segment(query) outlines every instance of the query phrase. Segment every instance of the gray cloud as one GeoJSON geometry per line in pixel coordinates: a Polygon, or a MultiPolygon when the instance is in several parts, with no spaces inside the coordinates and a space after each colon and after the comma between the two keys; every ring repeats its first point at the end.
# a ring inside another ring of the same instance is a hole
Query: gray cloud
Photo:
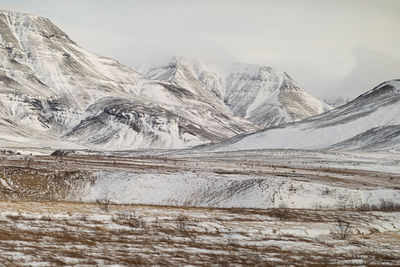
{"type": "Polygon", "coordinates": [[[265,64],[287,71],[307,90],[320,97],[348,92],[355,94],[370,88],[369,83],[378,84],[384,79],[399,77],[397,70],[398,65],[390,63],[400,56],[400,35],[396,34],[400,24],[398,13],[400,1],[385,0],[381,1],[365,0],[314,1],[310,0],[265,1],[223,0],[218,1],[140,0],[131,1],[79,0],[59,1],[43,0],[39,1],[27,0],[0,1],[1,8],[38,14],[50,18],[83,47],[103,55],[115,58],[127,65],[134,66],[140,63],[163,61],[174,55],[181,55],[216,60],[226,60],[265,64]],[[379,70],[364,67],[366,61],[370,64],[378,64],[374,55],[370,57],[363,55],[361,59],[353,50],[363,46],[369,51],[374,51],[385,56],[379,61],[379,70]],[[353,80],[348,77],[356,75],[362,67],[364,73],[353,80]],[[341,92],[339,86],[350,86],[341,92]]]}
{"type": "Polygon", "coordinates": [[[400,78],[400,59],[395,58],[385,53],[376,51],[363,47],[357,47],[354,51],[355,58],[357,63],[347,76],[336,85],[332,90],[336,95],[341,95],[351,97],[355,97],[362,93],[367,89],[371,89],[377,85],[381,81],[383,81],[395,78],[400,78]],[[337,92],[334,92],[336,88],[337,92]]]}

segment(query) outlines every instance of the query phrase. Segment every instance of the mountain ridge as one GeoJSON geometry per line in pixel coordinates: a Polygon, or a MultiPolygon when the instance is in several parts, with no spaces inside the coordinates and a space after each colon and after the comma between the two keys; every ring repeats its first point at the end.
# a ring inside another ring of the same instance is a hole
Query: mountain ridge
{"type": "MultiPolygon", "coordinates": [[[[229,110],[215,100],[195,97],[186,93],[187,89],[165,82],[151,81],[130,68],[119,63],[115,60],[92,53],[80,47],[48,19],[38,16],[7,11],[0,13],[0,59],[0,104],[2,108],[0,116],[16,125],[40,130],[60,141],[69,144],[74,143],[77,147],[121,149],[162,148],[181,148],[211,141],[221,140],[239,133],[257,129],[252,123],[231,115],[229,110]],[[107,99],[124,100],[130,101],[132,105],[123,105],[126,109],[117,113],[109,112],[107,99]],[[109,139],[91,138],[98,133],[94,127],[82,129],[95,121],[96,114],[103,114],[98,122],[109,139]],[[134,116],[140,114],[134,122],[120,117],[122,113],[134,116]],[[131,123],[136,123],[143,127],[129,127],[131,123]],[[83,130],[87,135],[82,135],[73,132],[78,129],[81,134],[83,130]],[[145,107],[146,113],[139,112],[145,107]],[[172,129],[168,124],[175,125],[172,129]]],[[[7,145],[6,136],[11,139],[19,134],[4,124],[0,125],[5,145],[7,145]]],[[[37,144],[48,147],[47,140],[42,140],[39,133],[21,145],[37,144]]]]}
{"type": "Polygon", "coordinates": [[[242,134],[217,144],[203,147],[202,149],[206,149],[221,151],[255,149],[273,149],[277,148],[290,149],[335,149],[372,150],[399,150],[400,134],[400,79],[394,79],[382,83],[353,100],[342,106],[333,110],[311,117],[299,122],[284,124],[254,132],[242,134]],[[349,144],[347,148],[345,144],[349,144]]]}

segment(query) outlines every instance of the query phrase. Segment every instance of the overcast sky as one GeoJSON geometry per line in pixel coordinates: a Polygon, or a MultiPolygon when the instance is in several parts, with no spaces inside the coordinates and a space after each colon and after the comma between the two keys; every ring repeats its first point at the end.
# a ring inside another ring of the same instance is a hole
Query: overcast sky
{"type": "Polygon", "coordinates": [[[208,60],[231,61],[262,64],[284,70],[309,92],[319,97],[343,95],[353,97],[388,79],[400,78],[400,0],[339,0],[325,1],[321,0],[241,1],[229,0],[225,1],[129,0],[70,0],[66,1],[58,0],[0,0],[0,8],[4,9],[31,13],[48,17],[82,47],[102,55],[114,58],[125,64],[133,67],[141,63],[152,63],[166,61],[174,55],[186,56],[208,60]]]}

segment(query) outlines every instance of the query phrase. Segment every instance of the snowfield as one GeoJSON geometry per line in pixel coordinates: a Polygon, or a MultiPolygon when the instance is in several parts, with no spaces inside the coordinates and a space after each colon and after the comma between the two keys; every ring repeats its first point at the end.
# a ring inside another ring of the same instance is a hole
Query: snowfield
{"type": "Polygon", "coordinates": [[[108,156],[92,155],[88,152],[80,152],[88,155],[50,156],[5,156],[0,173],[1,183],[6,193],[2,199],[17,199],[40,200],[50,199],[93,202],[106,197],[113,203],[211,207],[285,208],[330,209],[356,209],[365,205],[379,205],[383,202],[400,203],[400,155],[395,153],[324,152],[295,150],[265,150],[222,153],[209,153],[187,154],[183,152],[150,152],[133,156],[122,156],[125,152],[110,154],[108,156]]]}

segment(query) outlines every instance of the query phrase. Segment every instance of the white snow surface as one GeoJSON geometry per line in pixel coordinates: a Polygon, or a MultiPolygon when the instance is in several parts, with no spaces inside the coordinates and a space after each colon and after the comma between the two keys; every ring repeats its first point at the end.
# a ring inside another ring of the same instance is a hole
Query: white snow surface
{"type": "Polygon", "coordinates": [[[400,204],[400,191],[393,189],[360,190],[319,184],[306,181],[297,181],[291,178],[271,177],[243,177],[239,175],[228,175],[224,177],[214,174],[194,174],[190,172],[179,174],[165,174],[161,175],[153,174],[135,174],[123,172],[100,172],[94,185],[88,185],[83,193],[79,194],[79,199],[86,201],[95,201],[103,198],[106,191],[112,202],[117,203],[153,204],[160,205],[187,206],[218,207],[275,208],[283,207],[294,208],[321,208],[358,207],[364,204],[378,205],[383,201],[388,201],[400,204]]]}
{"type": "Polygon", "coordinates": [[[381,84],[375,88],[343,106],[336,109],[307,119],[297,123],[293,123],[238,136],[214,146],[209,147],[209,149],[219,151],[239,150],[262,149],[272,149],[276,148],[285,149],[333,149],[338,148],[342,149],[385,150],[391,150],[396,151],[400,150],[400,80],[393,80],[381,84]]]}
{"type": "MultiPolygon", "coordinates": [[[[113,166],[125,166],[125,169],[102,169],[93,172],[95,179],[74,191],[69,200],[97,201],[107,196],[113,203],[125,203],[185,206],[218,207],[277,208],[281,207],[314,209],[325,208],[333,209],[342,208],[357,208],[363,205],[378,205],[383,201],[400,204],[400,192],[398,188],[400,169],[400,154],[391,152],[346,152],[289,150],[256,150],[250,151],[199,153],[191,153],[153,154],[154,160],[150,154],[133,158],[116,158],[113,166]],[[127,167],[132,163],[132,168],[127,167]]],[[[106,157],[102,161],[107,162],[106,157]]]]}

